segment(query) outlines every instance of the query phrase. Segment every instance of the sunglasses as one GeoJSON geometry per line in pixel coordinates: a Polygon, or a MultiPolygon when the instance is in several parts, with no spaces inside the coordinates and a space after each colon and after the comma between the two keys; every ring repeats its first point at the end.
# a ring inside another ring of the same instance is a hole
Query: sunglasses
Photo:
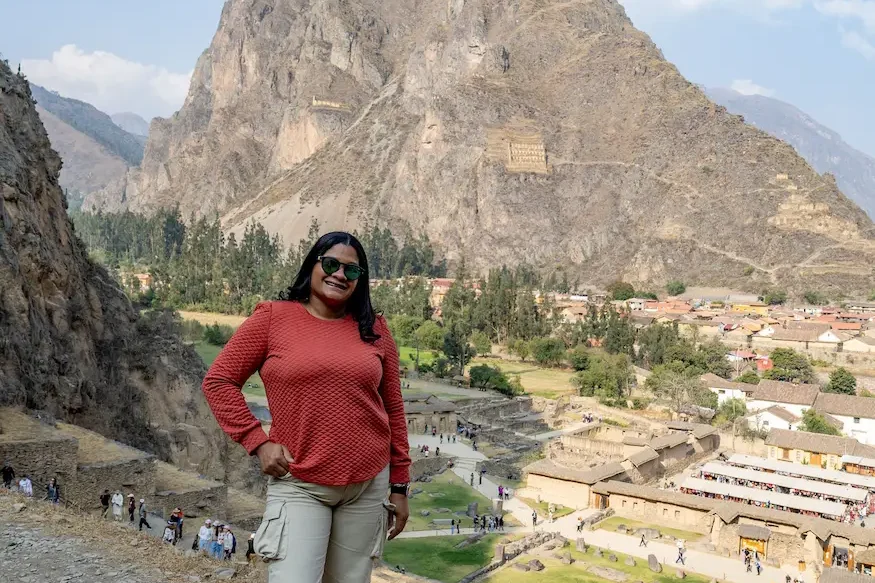
{"type": "Polygon", "coordinates": [[[350,281],[354,281],[358,279],[365,273],[365,269],[356,264],[348,263],[343,263],[335,258],[326,256],[321,256],[316,258],[321,264],[322,269],[327,275],[331,275],[343,268],[345,278],[350,281]]]}

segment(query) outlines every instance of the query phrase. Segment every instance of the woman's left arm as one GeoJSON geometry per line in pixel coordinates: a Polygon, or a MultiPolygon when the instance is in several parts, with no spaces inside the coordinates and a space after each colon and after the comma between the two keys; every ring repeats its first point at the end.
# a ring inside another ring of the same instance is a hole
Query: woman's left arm
{"type": "Polygon", "coordinates": [[[411,464],[406,420],[400,382],[398,350],[384,317],[378,317],[376,331],[381,337],[378,341],[382,346],[384,354],[383,359],[383,375],[380,390],[385,409],[388,415],[391,434],[390,451],[390,483],[406,483],[410,482],[409,468],[411,464]]]}

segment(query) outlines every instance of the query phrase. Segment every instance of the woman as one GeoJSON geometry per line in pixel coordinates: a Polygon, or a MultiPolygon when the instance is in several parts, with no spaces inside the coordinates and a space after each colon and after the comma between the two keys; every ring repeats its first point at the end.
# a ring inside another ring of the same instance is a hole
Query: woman
{"type": "Polygon", "coordinates": [[[349,233],[333,232],[322,236],[308,254],[292,286],[277,301],[261,303],[229,341],[205,377],[203,389],[216,418],[227,434],[260,459],[262,471],[269,476],[267,508],[254,542],[255,552],[269,560],[270,583],[369,582],[374,559],[380,557],[388,530],[390,540],[403,530],[409,514],[407,499],[410,457],[400,384],[398,352],[384,319],[375,315],[370,301],[367,258],[359,241],[349,233]],[[273,419],[269,438],[248,408],[240,389],[256,370],[261,374],[273,419]]]}

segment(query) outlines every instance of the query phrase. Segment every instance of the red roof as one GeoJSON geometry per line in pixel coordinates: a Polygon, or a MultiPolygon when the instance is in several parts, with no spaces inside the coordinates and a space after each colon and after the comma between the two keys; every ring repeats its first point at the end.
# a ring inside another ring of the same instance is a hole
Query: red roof
{"type": "Polygon", "coordinates": [[[739,358],[746,359],[752,359],[756,357],[756,353],[749,351],[742,350],[738,350],[731,353],[733,355],[739,358]]]}
{"type": "Polygon", "coordinates": [[[862,324],[858,322],[832,322],[830,327],[834,330],[841,330],[858,331],[862,329],[862,324]]]}
{"type": "Polygon", "coordinates": [[[757,359],[757,370],[762,371],[771,370],[774,366],[771,360],[772,359],[766,358],[757,359]]]}

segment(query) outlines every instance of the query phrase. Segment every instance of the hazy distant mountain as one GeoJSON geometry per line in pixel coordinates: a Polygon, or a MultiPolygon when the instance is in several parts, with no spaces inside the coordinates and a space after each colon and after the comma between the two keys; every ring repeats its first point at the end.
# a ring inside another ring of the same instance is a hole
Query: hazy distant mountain
{"type": "Polygon", "coordinates": [[[66,192],[70,208],[76,208],[87,195],[102,189],[112,182],[124,177],[129,167],[137,166],[143,158],[145,137],[130,134],[115,124],[109,116],[87,103],[64,97],[31,83],[31,92],[37,104],[36,109],[46,129],[52,146],[61,157],[63,163],[59,182],[66,192]]]}
{"type": "Polygon", "coordinates": [[[136,136],[148,137],[149,123],[137,114],[129,112],[124,112],[115,114],[111,116],[112,121],[118,126],[127,132],[136,136]]]}
{"type": "Polygon", "coordinates": [[[744,95],[730,89],[718,88],[706,88],[706,92],[711,99],[725,107],[732,113],[744,116],[745,121],[792,145],[803,158],[819,173],[829,172],[835,175],[837,183],[842,192],[864,209],[871,217],[875,218],[875,159],[845,143],[839,134],[821,124],[794,106],[773,98],[757,95],[744,95]]]}

